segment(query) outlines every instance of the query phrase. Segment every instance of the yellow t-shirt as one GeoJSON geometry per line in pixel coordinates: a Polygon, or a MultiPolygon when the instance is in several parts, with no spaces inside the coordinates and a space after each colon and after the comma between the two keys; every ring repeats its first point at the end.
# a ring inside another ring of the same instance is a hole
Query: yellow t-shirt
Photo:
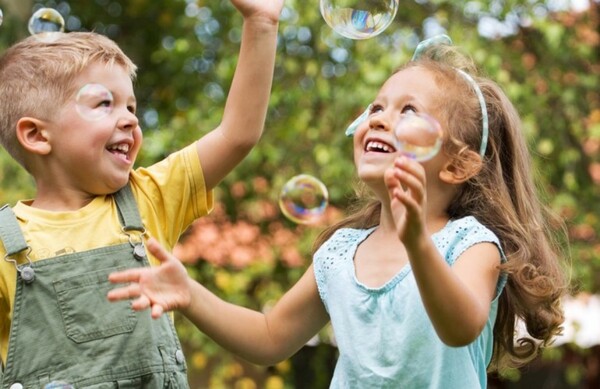
{"type": "MultiPolygon", "coordinates": [[[[137,169],[130,174],[130,182],[144,226],[148,234],[159,241],[170,250],[177,242],[181,234],[194,220],[209,213],[213,205],[213,192],[207,192],[195,145],[194,143],[150,167],[137,169]]],[[[20,201],[13,208],[27,243],[32,248],[29,257],[32,261],[41,260],[58,256],[127,242],[129,238],[122,232],[115,200],[112,196],[98,196],[82,209],[70,212],[55,212],[38,209],[27,205],[31,201],[20,201]]],[[[14,264],[4,260],[5,248],[0,243],[0,356],[6,361],[8,349],[8,344],[16,286],[16,270],[14,264]]],[[[158,262],[155,258],[149,256],[149,262],[154,265],[158,262]]],[[[18,260],[20,264],[27,260],[20,254],[18,260]]]]}

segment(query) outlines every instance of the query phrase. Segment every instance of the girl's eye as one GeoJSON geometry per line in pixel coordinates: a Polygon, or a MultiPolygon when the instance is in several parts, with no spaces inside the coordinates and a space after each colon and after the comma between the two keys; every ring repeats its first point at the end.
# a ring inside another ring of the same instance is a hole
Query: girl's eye
{"type": "Polygon", "coordinates": [[[383,111],[383,107],[380,105],[378,105],[372,104],[369,113],[372,114],[377,113],[383,111]]]}
{"type": "Polygon", "coordinates": [[[417,113],[417,109],[413,106],[411,105],[407,105],[402,109],[402,113],[405,114],[413,114],[417,113]]]}

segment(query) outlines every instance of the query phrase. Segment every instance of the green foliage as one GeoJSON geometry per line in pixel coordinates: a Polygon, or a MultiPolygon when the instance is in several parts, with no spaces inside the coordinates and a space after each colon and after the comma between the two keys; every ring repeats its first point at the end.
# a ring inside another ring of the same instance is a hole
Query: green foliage
{"type": "MultiPolygon", "coordinates": [[[[588,292],[600,292],[600,206],[600,96],[598,18],[598,2],[590,2],[590,10],[582,14],[560,12],[534,17],[547,6],[542,2],[519,0],[499,2],[469,1],[432,1],[402,2],[393,24],[382,34],[370,40],[352,41],[336,36],[322,20],[317,0],[287,0],[281,22],[273,90],[264,136],[254,151],[223,183],[216,194],[224,213],[204,219],[225,231],[250,224],[259,227],[260,237],[255,241],[271,248],[254,254],[254,261],[242,267],[211,263],[199,253],[188,266],[196,278],[225,299],[259,310],[269,305],[294,283],[310,261],[311,242],[320,227],[304,228],[293,225],[277,212],[277,199],[280,188],[293,174],[308,173],[319,177],[329,189],[331,210],[346,209],[355,182],[351,141],[343,135],[345,127],[364,110],[390,72],[411,58],[413,49],[434,21],[479,62],[487,74],[501,83],[521,113],[540,180],[540,188],[551,207],[567,221],[574,284],[588,292]],[[493,17],[504,23],[516,17],[529,22],[504,39],[489,39],[478,35],[477,24],[481,17],[493,17]],[[296,249],[286,253],[272,237],[276,233],[290,233],[287,242],[296,249]],[[293,265],[283,263],[284,254],[301,260],[293,265]]],[[[138,164],[147,165],[186,145],[218,125],[235,67],[239,45],[241,19],[228,1],[185,0],[65,1],[0,0],[5,22],[0,27],[0,50],[27,35],[26,24],[33,7],[48,6],[58,9],[66,18],[68,30],[95,30],[116,40],[139,66],[136,92],[146,140],[138,164]]],[[[178,317],[178,329],[187,348],[189,364],[199,387],[286,388],[292,385],[293,370],[290,361],[272,368],[257,368],[235,359],[178,317]]],[[[0,203],[11,202],[33,196],[33,186],[26,173],[4,152],[0,152],[0,203]]],[[[569,371],[569,383],[581,378],[581,371],[574,368],[569,371]]]]}

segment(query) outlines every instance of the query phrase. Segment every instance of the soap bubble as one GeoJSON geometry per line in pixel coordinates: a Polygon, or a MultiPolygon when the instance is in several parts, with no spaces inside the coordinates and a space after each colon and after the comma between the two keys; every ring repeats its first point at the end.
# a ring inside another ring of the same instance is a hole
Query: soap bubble
{"type": "Polygon", "coordinates": [[[397,152],[421,162],[431,159],[440,151],[443,140],[443,133],[442,128],[438,121],[432,117],[424,113],[410,113],[402,116],[395,128],[394,133],[397,152]]]}
{"type": "Polygon", "coordinates": [[[83,86],[76,95],[76,109],[81,117],[87,120],[94,121],[102,119],[111,113],[113,109],[114,103],[113,95],[106,87],[101,84],[91,83],[83,86]]]}
{"type": "Polygon", "coordinates": [[[288,219],[296,223],[303,224],[309,224],[317,222],[322,216],[328,204],[328,192],[326,187],[319,179],[307,174],[301,174],[290,178],[283,187],[279,199],[279,205],[282,212],[288,219]]]}
{"type": "Polygon", "coordinates": [[[46,41],[51,41],[59,37],[59,33],[64,32],[65,22],[61,14],[57,11],[51,8],[41,8],[33,14],[29,20],[28,25],[29,33],[38,37],[46,41]]]}
{"type": "Polygon", "coordinates": [[[3,12],[1,8],[0,10],[0,25],[2,25],[3,21],[3,12]]]}
{"type": "Polygon", "coordinates": [[[366,39],[374,37],[384,31],[392,22],[397,12],[398,8],[399,0],[320,0],[320,10],[323,17],[327,24],[335,31],[346,38],[355,39],[366,39]]]}
{"type": "Polygon", "coordinates": [[[44,389],[74,389],[75,387],[71,384],[61,381],[52,381],[44,386],[44,389]]]}

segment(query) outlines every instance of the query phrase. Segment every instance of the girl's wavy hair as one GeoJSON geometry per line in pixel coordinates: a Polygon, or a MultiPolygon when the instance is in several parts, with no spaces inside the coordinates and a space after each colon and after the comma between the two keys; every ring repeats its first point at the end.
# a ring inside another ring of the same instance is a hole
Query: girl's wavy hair
{"type": "MultiPolygon", "coordinates": [[[[479,76],[472,60],[459,52],[454,46],[442,45],[430,48],[417,60],[409,62],[399,70],[415,66],[424,67],[434,77],[440,91],[435,112],[440,114],[440,121],[447,124],[442,151],[457,164],[473,162],[473,154],[479,154],[482,137],[482,116],[479,101],[470,84],[456,69],[460,69],[473,77],[484,97],[489,119],[489,140],[483,159],[478,156],[482,170],[461,185],[447,210],[448,218],[456,219],[470,215],[474,217],[498,236],[508,261],[499,267],[508,276],[507,283],[499,298],[499,308],[494,330],[494,351],[489,371],[497,371],[509,367],[517,367],[536,357],[540,349],[551,344],[556,335],[561,334],[564,315],[561,305],[561,297],[568,292],[569,283],[565,265],[566,251],[561,248],[567,243],[564,223],[540,202],[541,188],[536,188],[531,161],[518,113],[501,88],[491,80],[479,76]],[[516,332],[521,321],[526,329],[526,334],[516,332]]],[[[356,200],[346,218],[323,231],[314,243],[315,252],[338,228],[371,228],[379,223],[381,204],[369,192],[364,184],[359,183],[356,189],[356,200]]]]}

